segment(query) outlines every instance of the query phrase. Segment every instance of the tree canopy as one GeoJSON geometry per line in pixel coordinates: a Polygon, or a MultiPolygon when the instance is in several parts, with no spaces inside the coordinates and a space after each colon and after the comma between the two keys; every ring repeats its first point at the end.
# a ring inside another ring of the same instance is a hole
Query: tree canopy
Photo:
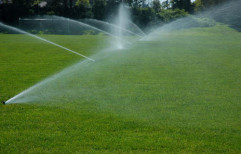
{"type": "MultiPolygon", "coordinates": [[[[122,0],[0,0],[0,21],[11,24],[16,24],[19,18],[21,18],[38,15],[56,15],[75,19],[88,18],[92,18],[102,20],[104,20],[116,13],[118,7],[122,0]]],[[[167,22],[180,17],[199,11],[213,5],[218,4],[222,2],[228,0],[197,0],[193,3],[189,0],[170,0],[162,1],[162,3],[158,0],[123,0],[124,4],[125,3],[132,13],[133,19],[139,26],[144,27],[156,22],[167,22]]]]}

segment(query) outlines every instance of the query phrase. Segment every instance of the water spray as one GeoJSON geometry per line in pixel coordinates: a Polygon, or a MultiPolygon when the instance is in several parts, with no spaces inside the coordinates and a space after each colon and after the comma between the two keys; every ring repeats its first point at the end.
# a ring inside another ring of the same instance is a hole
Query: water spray
{"type": "MultiPolygon", "coordinates": [[[[79,25],[85,27],[89,28],[96,31],[101,32],[112,37],[117,39],[118,40],[122,42],[125,42],[127,44],[132,44],[129,41],[123,40],[123,38],[109,32],[105,30],[99,28],[95,26],[91,25],[87,23],[82,22],[80,21],[67,18],[58,16],[53,15],[55,16],[51,16],[55,18],[56,19],[50,19],[53,20],[68,20],[68,22],[71,22],[79,25]]],[[[27,18],[25,19],[26,18],[20,20],[41,20],[39,21],[44,20],[49,20],[47,19],[42,19],[38,18],[34,19],[29,19],[27,18]]]]}
{"type": "MultiPolygon", "coordinates": [[[[72,73],[75,69],[79,67],[79,65],[85,62],[89,62],[85,59],[84,61],[68,68],[54,75],[49,77],[27,89],[6,101],[4,104],[20,103],[27,102],[36,102],[38,98],[32,95],[37,91],[40,90],[45,86],[52,82],[69,73],[72,73]]],[[[128,13],[124,10],[123,6],[121,6],[119,12],[119,20],[116,21],[117,25],[116,28],[114,25],[115,30],[116,30],[114,34],[104,31],[96,27],[75,20],[69,19],[68,20],[74,23],[102,32],[111,36],[117,39],[117,41],[115,41],[115,44],[122,46],[125,44],[129,44],[131,43],[123,39],[123,36],[122,31],[125,31],[128,24],[128,17],[129,17],[128,13]]],[[[62,48],[71,52],[75,52],[62,46],[58,45],[54,43],[34,35],[10,26],[5,25],[0,23],[0,27],[1,25],[9,29],[22,33],[29,35],[33,37],[49,43],[62,48]]],[[[94,60],[85,56],[81,55],[82,56],[89,60],[94,61],[96,60],[94,60]]],[[[57,17],[57,19],[61,19],[61,18],[62,17],[57,17]]],[[[67,18],[62,18],[62,19],[66,19],[67,18]]]]}
{"type": "Polygon", "coordinates": [[[61,48],[75,54],[85,58],[91,61],[95,61],[95,60],[84,55],[74,51],[65,47],[50,41],[40,37],[27,32],[11,26],[4,24],[0,22],[0,26],[4,27],[11,30],[24,34],[28,34],[27,35],[32,37],[43,41],[53,45],[61,48]]]}
{"type": "Polygon", "coordinates": [[[128,22],[132,25],[144,36],[146,36],[146,33],[145,33],[134,23],[130,20],[128,22]]]}
{"type": "Polygon", "coordinates": [[[86,19],[83,21],[89,23],[89,22],[93,23],[97,23],[106,25],[114,28],[123,30],[123,31],[128,33],[139,37],[142,38],[142,36],[130,30],[126,29],[122,27],[119,27],[119,26],[108,22],[95,19],[86,19]]]}

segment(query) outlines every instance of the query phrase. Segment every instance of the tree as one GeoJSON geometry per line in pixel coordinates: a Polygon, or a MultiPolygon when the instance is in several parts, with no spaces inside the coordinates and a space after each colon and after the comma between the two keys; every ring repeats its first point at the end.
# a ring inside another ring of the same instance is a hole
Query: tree
{"type": "Polygon", "coordinates": [[[176,8],[180,9],[183,9],[188,12],[191,12],[191,0],[173,0],[171,1],[173,9],[178,9],[176,8]]]}
{"type": "Polygon", "coordinates": [[[90,6],[89,0],[77,0],[75,4],[75,6],[73,18],[85,18],[89,17],[88,18],[92,16],[92,14],[90,6]]]}
{"type": "Polygon", "coordinates": [[[184,0],[184,10],[188,12],[191,12],[192,11],[191,7],[192,8],[191,4],[191,0],[184,0]]]}
{"type": "Polygon", "coordinates": [[[134,21],[137,23],[138,23],[138,25],[144,28],[145,27],[146,27],[151,24],[151,22],[155,20],[156,16],[156,13],[153,8],[149,8],[150,7],[146,8],[135,8],[132,10],[133,14],[134,21]]]}
{"type": "Polygon", "coordinates": [[[194,5],[194,10],[195,12],[200,11],[206,8],[216,5],[220,4],[226,1],[228,2],[230,0],[197,0],[193,3],[194,5]]]}
{"type": "Polygon", "coordinates": [[[194,3],[194,10],[195,12],[200,11],[202,10],[204,6],[203,5],[202,1],[200,0],[196,0],[194,3]]]}
{"type": "Polygon", "coordinates": [[[202,3],[204,7],[208,7],[214,5],[216,5],[222,3],[226,1],[231,1],[229,0],[201,0],[202,3]]]}
{"type": "Polygon", "coordinates": [[[119,6],[119,4],[122,2],[119,0],[108,0],[107,2],[106,0],[106,5],[105,12],[106,10],[105,14],[106,12],[105,16],[107,17],[111,17],[117,13],[116,11],[118,10],[119,6]]]}
{"type": "Polygon", "coordinates": [[[152,6],[156,13],[158,13],[161,9],[161,4],[159,0],[153,0],[152,5],[152,6]]]}
{"type": "Polygon", "coordinates": [[[31,0],[14,0],[10,1],[8,0],[4,0],[0,5],[0,20],[1,20],[7,23],[17,23],[17,22],[20,16],[21,17],[27,16],[32,13],[30,12],[31,4],[35,1],[31,0]]]}
{"type": "Polygon", "coordinates": [[[163,1],[161,5],[161,8],[164,9],[168,9],[170,6],[168,0],[164,1],[163,1]]]}
{"type": "Polygon", "coordinates": [[[139,8],[144,6],[145,0],[125,0],[124,2],[128,4],[131,8],[139,8]]]}
{"type": "Polygon", "coordinates": [[[82,7],[89,7],[90,5],[89,0],[77,0],[75,6],[82,7]]]}
{"type": "Polygon", "coordinates": [[[94,15],[95,20],[96,19],[100,19],[98,20],[104,19],[105,16],[106,4],[105,0],[96,0],[93,5],[92,11],[94,15]]]}

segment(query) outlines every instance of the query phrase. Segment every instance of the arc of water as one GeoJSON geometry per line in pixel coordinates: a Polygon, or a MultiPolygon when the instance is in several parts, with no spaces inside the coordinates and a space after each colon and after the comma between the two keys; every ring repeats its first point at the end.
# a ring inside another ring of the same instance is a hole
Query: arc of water
{"type": "MultiPolygon", "coordinates": [[[[111,26],[115,27],[122,30],[126,32],[137,36],[141,38],[142,36],[129,30],[125,29],[114,24],[112,24],[108,22],[103,21],[94,19],[84,19],[87,20],[97,22],[111,26]]],[[[35,20],[44,21],[51,20],[49,19],[45,19],[37,18],[33,19],[25,18],[21,19],[20,17],[20,20],[27,20],[25,21],[31,20],[35,20]]],[[[102,32],[103,32],[109,35],[113,35],[112,34],[107,32],[103,30],[102,32]]],[[[139,30],[141,29],[135,25],[136,24],[130,23],[137,28],[139,30]]],[[[98,29],[94,29],[97,30],[99,31],[103,29],[100,29],[98,28],[98,29]]],[[[61,19],[50,19],[52,20],[59,20],[61,19]]],[[[94,26],[90,28],[94,28],[93,27],[95,28],[97,28],[97,27],[94,27],[94,26]]],[[[93,25],[87,24],[90,26],[91,26],[93,25]]]]}
{"type": "Polygon", "coordinates": [[[62,75],[67,71],[70,71],[71,69],[75,69],[74,68],[87,62],[86,60],[83,61],[78,63],[69,67],[68,67],[61,71],[41,81],[29,88],[23,91],[11,98],[4,103],[9,104],[10,104],[14,102],[15,100],[24,95],[37,88],[40,86],[41,86],[58,78],[62,75]]]}
{"type": "Polygon", "coordinates": [[[143,36],[147,36],[146,35],[136,24],[129,20],[129,23],[133,25],[135,28],[136,26],[136,28],[143,36]]]}
{"type": "Polygon", "coordinates": [[[27,35],[32,37],[43,41],[53,45],[61,48],[75,54],[83,57],[91,61],[95,61],[95,60],[84,55],[74,51],[65,47],[50,41],[38,36],[32,34],[27,32],[11,26],[4,24],[0,22],[0,26],[4,27],[9,29],[23,34],[27,34],[27,35]]]}
{"type": "MultiPolygon", "coordinates": [[[[58,20],[62,19],[67,20],[74,23],[78,24],[85,27],[88,27],[94,30],[101,32],[103,32],[103,33],[113,37],[124,42],[128,44],[130,44],[130,42],[124,40],[119,37],[108,32],[98,28],[94,26],[90,25],[86,23],[85,23],[75,20],[63,17],[56,16],[52,16],[56,18],[57,19],[50,19],[53,20],[58,20]]],[[[41,18],[35,19],[29,19],[27,18],[25,19],[26,18],[20,20],[50,20],[48,19],[39,19],[41,18]]]]}
{"type": "Polygon", "coordinates": [[[32,21],[33,20],[44,21],[53,20],[51,21],[55,20],[54,21],[56,20],[57,21],[61,19],[49,19],[35,18],[34,19],[28,18],[19,18],[19,20],[32,21]]]}
{"type": "Polygon", "coordinates": [[[141,38],[142,38],[142,36],[138,34],[124,28],[118,26],[114,24],[112,24],[108,22],[103,21],[94,19],[84,19],[87,20],[97,22],[111,26],[115,27],[116,28],[120,29],[126,32],[137,36],[141,38]]]}
{"type": "Polygon", "coordinates": [[[119,37],[112,34],[106,31],[105,31],[93,26],[79,21],[67,18],[61,17],[56,16],[59,18],[62,18],[67,19],[72,22],[75,23],[76,23],[83,26],[88,27],[97,31],[102,32],[119,40],[123,41],[128,44],[130,44],[130,42],[124,40],[119,37]]]}
{"type": "Polygon", "coordinates": [[[102,32],[115,38],[118,40],[120,40],[128,44],[132,44],[131,43],[125,40],[121,39],[121,38],[110,33],[105,31],[98,28],[85,23],[78,21],[70,19],[68,20],[81,24],[79,25],[83,25],[91,28],[98,31],[102,32]]]}

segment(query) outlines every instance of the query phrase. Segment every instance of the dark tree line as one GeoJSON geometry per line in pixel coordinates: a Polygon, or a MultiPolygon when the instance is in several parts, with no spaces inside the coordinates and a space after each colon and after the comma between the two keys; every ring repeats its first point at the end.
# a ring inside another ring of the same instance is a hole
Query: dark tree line
{"type": "MultiPolygon", "coordinates": [[[[75,19],[88,18],[93,18],[101,20],[104,20],[114,15],[118,7],[122,0],[0,0],[0,21],[10,24],[17,24],[19,18],[40,15],[56,15],[75,19]]],[[[159,21],[163,22],[167,22],[176,18],[185,16],[186,15],[205,8],[206,7],[214,5],[226,0],[197,0],[193,3],[189,0],[168,0],[160,2],[159,0],[123,0],[128,7],[132,13],[133,19],[140,27],[145,27],[154,22],[159,21]]]]}

